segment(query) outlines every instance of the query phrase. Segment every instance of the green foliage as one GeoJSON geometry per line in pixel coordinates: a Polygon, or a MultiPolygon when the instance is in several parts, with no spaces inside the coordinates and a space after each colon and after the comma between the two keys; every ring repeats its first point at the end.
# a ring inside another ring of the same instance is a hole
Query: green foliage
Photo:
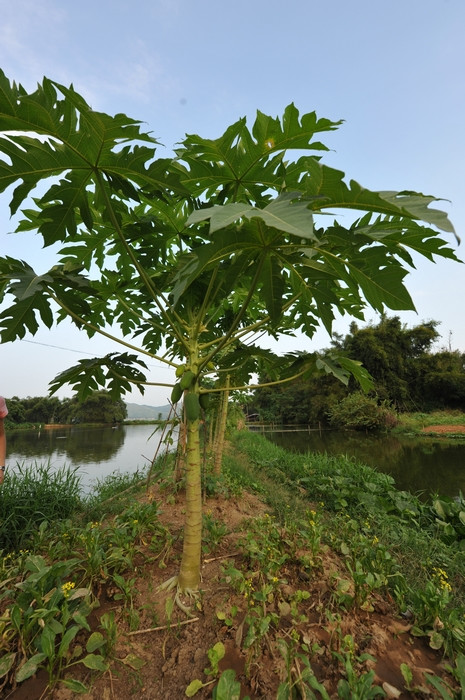
{"type": "Polygon", "coordinates": [[[227,526],[212,515],[210,511],[203,514],[203,528],[202,526],[204,545],[204,551],[209,552],[214,552],[223,538],[228,532],[227,526]]]}
{"type": "Polygon", "coordinates": [[[432,506],[443,539],[447,542],[459,542],[462,549],[465,549],[465,499],[461,491],[458,497],[452,498],[443,496],[434,498],[432,506]]]}
{"type": "Polygon", "coordinates": [[[9,471],[0,490],[0,549],[7,551],[15,551],[29,546],[40,530],[49,523],[68,518],[82,508],[80,481],[76,469],[62,467],[56,470],[50,465],[37,464],[25,468],[19,466],[16,472],[9,471]]]}
{"type": "MultiPolygon", "coordinates": [[[[397,490],[391,477],[344,457],[335,458],[324,455],[299,455],[288,453],[258,435],[242,431],[234,437],[235,449],[245,452],[252,465],[251,470],[258,488],[262,488],[264,496],[271,503],[278,482],[281,500],[285,498],[285,491],[293,494],[293,512],[298,512],[298,503],[294,489],[298,484],[300,497],[318,501],[330,514],[322,531],[333,548],[340,551],[346,563],[347,575],[334,577],[333,597],[338,606],[346,609],[358,604],[370,610],[370,599],[374,590],[388,588],[402,610],[413,616],[418,635],[427,637],[432,647],[444,649],[448,655],[463,649],[465,644],[465,599],[463,551],[460,545],[460,532],[454,540],[451,531],[445,539],[442,525],[438,523],[437,504],[421,502],[415,495],[397,490]]],[[[264,565],[269,567],[279,560],[273,554],[264,565]]]]}
{"type": "Polygon", "coordinates": [[[329,421],[334,427],[357,430],[378,430],[391,428],[396,425],[397,419],[393,411],[384,402],[380,405],[377,400],[359,392],[354,392],[332,406],[329,411],[329,421]]]}
{"type": "MultiPolygon", "coordinates": [[[[362,328],[352,323],[348,334],[344,337],[334,334],[332,344],[334,349],[352,359],[361,362],[371,377],[379,405],[392,405],[397,410],[406,411],[415,408],[427,411],[437,408],[459,409],[465,407],[465,366],[463,354],[457,351],[432,352],[432,346],[439,336],[436,321],[425,322],[411,328],[406,327],[396,316],[390,318],[384,315],[378,324],[370,324],[362,328]]],[[[256,390],[248,413],[258,412],[262,420],[279,424],[311,424],[326,423],[334,406],[348,395],[359,391],[358,383],[352,379],[344,386],[336,380],[336,372],[327,375],[315,373],[280,387],[266,387],[256,390]]],[[[321,360],[328,356],[327,351],[320,354],[321,360]]]]}
{"type": "Polygon", "coordinates": [[[377,661],[371,655],[367,654],[357,655],[353,638],[347,634],[342,641],[343,643],[342,652],[332,652],[340,661],[345,671],[346,678],[341,678],[338,683],[338,698],[345,700],[368,700],[386,696],[385,691],[379,686],[374,685],[375,675],[375,671],[372,669],[366,673],[358,675],[354,667],[355,666],[366,661],[377,661]]]}
{"type": "MultiPolygon", "coordinates": [[[[3,640],[3,655],[0,661],[0,678],[22,683],[42,668],[46,668],[50,687],[76,664],[81,664],[89,670],[101,673],[108,669],[108,661],[114,656],[117,628],[113,612],[101,615],[100,630],[91,631],[89,616],[99,604],[93,595],[92,585],[97,591],[104,582],[115,586],[114,601],[123,600],[131,629],[138,623],[138,615],[133,604],[135,577],[127,580],[122,573],[134,570],[133,558],[137,555],[140,561],[142,545],[150,544],[150,550],[158,556],[170,538],[158,520],[158,505],[154,502],[130,502],[128,495],[124,507],[119,503],[119,515],[112,521],[107,519],[105,523],[76,518],[41,524],[36,537],[30,542],[31,549],[8,554],[0,558],[0,570],[2,582],[2,600],[6,606],[0,620],[0,630],[3,640]]],[[[73,692],[80,693],[88,691],[81,682],[68,677],[63,684],[73,692]]],[[[121,659],[122,663],[131,665],[134,661],[121,659]]]]}
{"type": "Polygon", "coordinates": [[[77,397],[61,399],[54,397],[29,397],[22,399],[15,397],[7,399],[9,412],[6,422],[7,429],[15,427],[19,424],[30,423],[40,424],[53,423],[107,423],[122,422],[127,416],[126,404],[120,399],[113,398],[105,391],[96,391],[80,402],[77,397]]]}
{"type": "MultiPolygon", "coordinates": [[[[16,636],[20,638],[19,649],[14,660],[16,666],[15,679],[18,684],[36,673],[39,667],[46,666],[50,685],[57,678],[65,667],[69,666],[71,660],[70,647],[77,634],[83,630],[91,631],[87,619],[93,608],[91,597],[91,591],[87,588],[77,588],[75,582],[69,579],[73,574],[77,561],[76,559],[48,564],[43,557],[31,554],[24,557],[22,564],[24,574],[16,586],[19,591],[9,608],[5,639],[12,643],[16,636]]],[[[86,666],[89,655],[80,660],[86,666]]],[[[100,655],[100,662],[103,666],[103,659],[100,655]]]]}
{"type": "MultiPolygon", "coordinates": [[[[53,319],[51,300],[59,306],[58,322],[67,317],[91,336],[109,324],[122,331],[123,344],[132,349],[127,337],[142,338],[141,350],[152,358],[166,339],[172,359],[180,358],[194,376],[237,337],[242,338],[246,329],[275,333],[290,328],[299,329],[311,336],[321,321],[330,330],[335,309],[360,317],[366,303],[378,310],[414,307],[403,283],[409,248],[432,259],[437,255],[455,259],[452,249],[438,236],[436,227],[450,233],[454,229],[443,212],[430,208],[434,198],[410,192],[372,192],[352,181],[347,186],[342,173],[322,164],[319,155],[327,149],[315,136],[340,126],[313,113],[301,115],[293,104],[286,108],[281,120],[258,112],[250,131],[244,118],[231,125],[220,138],[213,140],[191,135],[184,139],[173,160],[154,158],[155,140],[133,119],[94,112],[75,91],[47,79],[30,95],[0,74],[0,130],[9,134],[0,144],[7,162],[0,169],[0,191],[12,186],[11,213],[30,205],[30,197],[39,186],[42,195],[34,200],[34,208],[24,208],[19,231],[38,230],[46,245],[63,242],[59,263],[45,274],[36,274],[28,264],[9,258],[0,259],[4,293],[12,296],[14,303],[0,314],[3,342],[37,331],[39,320],[49,328],[53,319]],[[369,212],[346,228],[334,222],[325,229],[319,227],[314,216],[335,206],[369,212]],[[193,347],[191,343],[199,333],[205,345],[193,347]],[[91,268],[100,274],[91,279],[91,268]],[[298,159],[288,158],[294,150],[298,159]]],[[[55,380],[53,389],[71,382],[82,396],[107,384],[114,396],[135,382],[143,389],[145,366],[131,354],[111,355],[82,362],[55,380]]]]}
{"type": "MultiPolygon", "coordinates": [[[[404,282],[413,251],[433,261],[437,256],[457,260],[454,251],[437,231],[454,232],[446,213],[431,207],[436,198],[413,192],[372,192],[320,161],[326,148],[318,137],[340,125],[313,113],[302,114],[290,103],[280,119],[258,112],[251,128],[240,118],[215,140],[187,135],[171,160],[155,157],[155,139],[134,119],[95,112],[75,90],[46,79],[30,94],[0,73],[0,176],[0,192],[11,192],[10,211],[19,215],[19,232],[37,231],[46,245],[59,244],[58,260],[47,272],[36,272],[26,261],[0,257],[0,302],[7,302],[0,314],[0,338],[7,343],[67,318],[90,337],[99,332],[114,339],[125,351],[82,360],[51,381],[53,392],[69,383],[81,400],[103,387],[116,399],[136,385],[143,392],[149,369],[142,356],[175,368],[186,366],[179,383],[190,380],[187,411],[188,429],[188,504],[200,503],[199,397],[209,371],[235,372],[245,387],[254,372],[276,371],[276,359],[252,344],[261,333],[274,337],[299,330],[311,338],[321,323],[330,333],[336,312],[361,319],[367,305],[378,311],[415,308],[404,282]],[[357,210],[361,215],[347,226],[318,215],[336,209],[357,210]]],[[[296,371],[285,374],[288,381],[319,371],[333,374],[347,383],[353,375],[366,387],[368,378],[357,362],[333,352],[331,357],[284,362],[296,371]]],[[[179,587],[195,589],[200,579],[200,532],[194,525],[199,508],[190,508],[185,523],[198,533],[184,546],[183,559],[196,557],[197,565],[181,566],[181,572],[192,571],[192,581],[179,580],[179,587]]]]}
{"type": "MultiPolygon", "coordinates": [[[[240,682],[235,679],[235,671],[231,669],[226,669],[221,675],[218,683],[214,688],[212,696],[213,700],[239,700],[241,695],[241,687],[240,682]]],[[[250,700],[248,695],[242,699],[245,700],[250,700]]]]}

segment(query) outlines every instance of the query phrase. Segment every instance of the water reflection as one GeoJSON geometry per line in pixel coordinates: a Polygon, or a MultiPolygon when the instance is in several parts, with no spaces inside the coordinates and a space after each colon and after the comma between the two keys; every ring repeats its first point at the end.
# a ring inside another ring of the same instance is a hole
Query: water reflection
{"type": "Polygon", "coordinates": [[[116,455],[123,444],[125,439],[125,427],[121,426],[113,430],[111,427],[95,428],[83,428],[78,426],[30,431],[12,431],[8,436],[8,454],[10,460],[20,460],[26,457],[33,457],[38,460],[43,458],[47,460],[52,454],[57,458],[62,457],[65,462],[82,463],[105,461],[116,455]]]}
{"type": "Polygon", "coordinates": [[[7,453],[7,461],[10,469],[15,469],[17,464],[25,466],[50,462],[54,467],[58,468],[64,465],[77,468],[82,478],[83,487],[87,489],[96,478],[102,478],[113,472],[132,472],[147,466],[154,457],[162,432],[152,425],[127,426],[90,428],[77,426],[49,429],[21,431],[10,431],[8,435],[7,453]]]}
{"type": "Polygon", "coordinates": [[[391,475],[395,479],[396,485],[399,489],[428,494],[437,493],[442,495],[457,496],[460,490],[465,494],[465,443],[461,442],[454,443],[432,438],[399,438],[391,435],[377,436],[353,432],[321,431],[291,433],[275,432],[267,435],[270,440],[286,449],[301,452],[313,451],[333,455],[343,454],[354,457],[360,461],[391,475]]]}

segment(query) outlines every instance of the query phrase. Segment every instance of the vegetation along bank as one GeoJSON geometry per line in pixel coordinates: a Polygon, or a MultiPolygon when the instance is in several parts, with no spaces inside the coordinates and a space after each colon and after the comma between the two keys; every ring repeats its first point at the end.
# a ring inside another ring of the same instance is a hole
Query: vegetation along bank
{"type": "Polygon", "coordinates": [[[465,567],[463,555],[465,502],[443,499],[424,504],[410,494],[396,490],[391,478],[349,459],[287,453],[255,433],[236,432],[224,456],[222,473],[215,477],[206,466],[203,475],[202,584],[194,605],[182,610],[162,584],[178,566],[185,501],[183,480],[173,480],[173,455],[160,458],[151,474],[115,475],[99,483],[92,496],[83,501],[75,473],[65,470],[53,475],[45,468],[37,474],[8,475],[1,497],[1,627],[0,681],[3,697],[59,698],[83,696],[87,698],[167,697],[230,698],[290,698],[461,697],[465,687],[465,567]]]}

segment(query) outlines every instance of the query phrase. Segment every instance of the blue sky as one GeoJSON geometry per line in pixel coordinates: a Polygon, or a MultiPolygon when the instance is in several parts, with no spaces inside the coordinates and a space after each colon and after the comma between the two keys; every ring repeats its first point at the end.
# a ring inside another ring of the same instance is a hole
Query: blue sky
{"type": "MultiPolygon", "coordinates": [[[[308,0],[235,0],[234,4],[208,0],[97,0],[74,3],[64,0],[0,0],[0,66],[7,76],[32,90],[44,75],[66,85],[73,83],[95,109],[111,113],[122,112],[145,122],[164,146],[157,153],[164,156],[187,132],[215,138],[231,123],[241,116],[253,117],[257,109],[277,117],[293,101],[301,112],[316,111],[320,117],[346,120],[339,130],[327,136],[325,142],[332,150],[324,161],[371,189],[414,190],[448,199],[439,206],[448,212],[460,237],[465,238],[465,43],[465,3],[461,0],[338,0],[327,2],[308,0]]],[[[84,356],[102,354],[116,349],[108,341],[91,340],[63,324],[22,341],[0,346],[0,392],[6,396],[46,395],[49,380],[84,356]]],[[[421,260],[406,281],[419,313],[400,314],[409,326],[428,319],[440,320],[440,345],[465,351],[465,267],[442,259],[435,265],[421,260]]],[[[41,249],[40,240],[28,234],[7,235],[12,229],[6,196],[0,196],[0,252],[25,259],[41,272],[53,262],[50,252],[41,249]]],[[[312,341],[299,339],[279,345],[286,350],[317,349],[329,345],[328,335],[321,331],[312,341]]],[[[166,403],[168,389],[148,389],[144,398],[137,392],[126,399],[156,405],[166,403]]],[[[171,374],[153,364],[153,380],[171,382],[171,374]]],[[[348,322],[342,321],[334,329],[345,332],[348,322]]],[[[367,312],[367,321],[376,319],[375,314],[367,312]]],[[[462,259],[465,241],[457,252],[462,259]]]]}

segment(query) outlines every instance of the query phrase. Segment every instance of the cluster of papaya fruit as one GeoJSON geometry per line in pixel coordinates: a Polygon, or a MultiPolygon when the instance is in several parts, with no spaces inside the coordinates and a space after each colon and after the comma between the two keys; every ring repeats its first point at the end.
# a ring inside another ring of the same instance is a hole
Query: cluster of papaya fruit
{"type": "Polygon", "coordinates": [[[184,393],[184,406],[186,417],[189,421],[197,420],[200,416],[201,409],[207,409],[209,402],[210,395],[207,393],[199,393],[193,390],[196,377],[194,372],[184,366],[179,366],[176,371],[176,376],[180,379],[174,386],[171,395],[171,401],[174,405],[181,399],[184,393]]]}

